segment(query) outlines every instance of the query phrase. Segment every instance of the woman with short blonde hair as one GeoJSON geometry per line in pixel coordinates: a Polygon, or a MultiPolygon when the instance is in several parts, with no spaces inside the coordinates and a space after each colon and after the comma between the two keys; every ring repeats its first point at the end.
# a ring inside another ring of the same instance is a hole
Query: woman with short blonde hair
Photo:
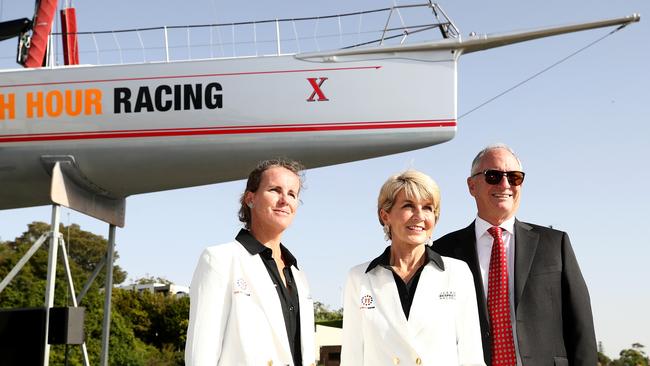
{"type": "Polygon", "coordinates": [[[416,170],[408,170],[400,174],[389,177],[380,190],[378,198],[378,208],[377,212],[380,224],[384,226],[380,213],[382,209],[388,212],[392,208],[398,193],[403,189],[407,198],[419,200],[424,199],[432,201],[434,207],[435,221],[437,223],[440,213],[440,191],[438,186],[432,178],[425,174],[416,170]]]}
{"type": "Polygon", "coordinates": [[[379,194],[377,212],[386,239],[390,244],[379,257],[354,267],[349,272],[344,293],[344,318],[341,365],[346,366],[417,365],[484,365],[475,291],[471,272],[464,262],[439,255],[427,245],[440,215],[440,192],[436,183],[426,174],[413,170],[392,176],[382,186],[379,194]]]}

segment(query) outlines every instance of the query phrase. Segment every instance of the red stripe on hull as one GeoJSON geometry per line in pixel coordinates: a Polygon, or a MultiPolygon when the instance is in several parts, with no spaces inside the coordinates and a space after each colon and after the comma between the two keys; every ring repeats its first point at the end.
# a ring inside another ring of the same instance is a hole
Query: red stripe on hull
{"type": "Polygon", "coordinates": [[[296,73],[312,72],[333,71],[363,70],[368,69],[379,69],[383,66],[364,66],[362,67],[323,68],[309,69],[279,70],[222,73],[198,74],[184,75],[175,75],[148,77],[121,78],[109,79],[84,80],[68,81],[47,82],[39,83],[13,84],[8,84],[0,85],[0,88],[21,87],[39,86],[62,85],[92,83],[119,82],[128,81],[159,80],[183,78],[195,78],[216,77],[235,76],[258,75],[273,74],[296,73]]]}
{"type": "Polygon", "coordinates": [[[49,134],[10,135],[0,136],[0,143],[21,142],[52,141],[79,140],[128,138],[163,137],[207,135],[225,135],[271,133],[318,132],[364,130],[391,129],[456,127],[456,120],[414,120],[412,121],[391,121],[348,123],[310,124],[267,125],[257,126],[232,126],[201,128],[171,129],[131,130],[84,132],[53,133],[49,134]]]}

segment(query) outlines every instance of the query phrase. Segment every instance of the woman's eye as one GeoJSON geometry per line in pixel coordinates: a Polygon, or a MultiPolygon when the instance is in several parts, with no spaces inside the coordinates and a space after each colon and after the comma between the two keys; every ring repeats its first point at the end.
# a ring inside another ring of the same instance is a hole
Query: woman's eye
{"type": "Polygon", "coordinates": [[[423,209],[430,212],[433,212],[434,210],[433,206],[425,206],[423,209]]]}

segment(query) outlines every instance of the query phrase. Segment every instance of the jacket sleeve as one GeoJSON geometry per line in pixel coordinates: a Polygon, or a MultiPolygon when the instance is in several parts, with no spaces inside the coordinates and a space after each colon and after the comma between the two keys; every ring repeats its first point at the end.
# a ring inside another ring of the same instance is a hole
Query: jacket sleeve
{"type": "Polygon", "coordinates": [[[231,292],[228,274],[228,270],[208,248],[201,255],[194,273],[190,289],[190,315],[185,352],[185,363],[189,366],[214,366],[218,364],[221,354],[225,329],[230,309],[232,290],[231,292]]]}
{"type": "Polygon", "coordinates": [[[458,357],[459,365],[485,365],[483,353],[480,324],[479,321],[475,289],[472,274],[465,262],[458,261],[457,271],[455,273],[458,291],[458,309],[456,321],[456,326],[458,357]]]}
{"type": "Polygon", "coordinates": [[[344,292],[343,333],[341,355],[341,366],[360,366],[364,365],[363,353],[363,337],[361,319],[361,313],[359,307],[359,273],[355,274],[354,269],[349,272],[347,279],[344,292]]]}
{"type": "Polygon", "coordinates": [[[562,294],[563,330],[567,356],[571,365],[597,365],[597,350],[590,298],[586,284],[581,272],[567,234],[563,232],[562,243],[563,269],[562,274],[562,294]]]}

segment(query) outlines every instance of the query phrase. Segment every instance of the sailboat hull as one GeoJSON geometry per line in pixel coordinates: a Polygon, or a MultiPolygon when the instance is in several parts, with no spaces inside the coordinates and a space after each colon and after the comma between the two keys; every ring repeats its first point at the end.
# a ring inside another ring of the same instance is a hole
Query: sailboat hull
{"type": "Polygon", "coordinates": [[[393,53],[343,57],[329,62],[299,59],[293,56],[276,56],[144,64],[33,69],[0,72],[0,178],[3,188],[0,192],[0,209],[48,204],[51,162],[60,158],[72,160],[86,186],[110,197],[121,198],[135,194],[242,179],[258,160],[285,155],[300,160],[309,167],[323,166],[385,155],[429,146],[453,139],[456,129],[456,58],[450,50],[397,54],[393,53]]]}

